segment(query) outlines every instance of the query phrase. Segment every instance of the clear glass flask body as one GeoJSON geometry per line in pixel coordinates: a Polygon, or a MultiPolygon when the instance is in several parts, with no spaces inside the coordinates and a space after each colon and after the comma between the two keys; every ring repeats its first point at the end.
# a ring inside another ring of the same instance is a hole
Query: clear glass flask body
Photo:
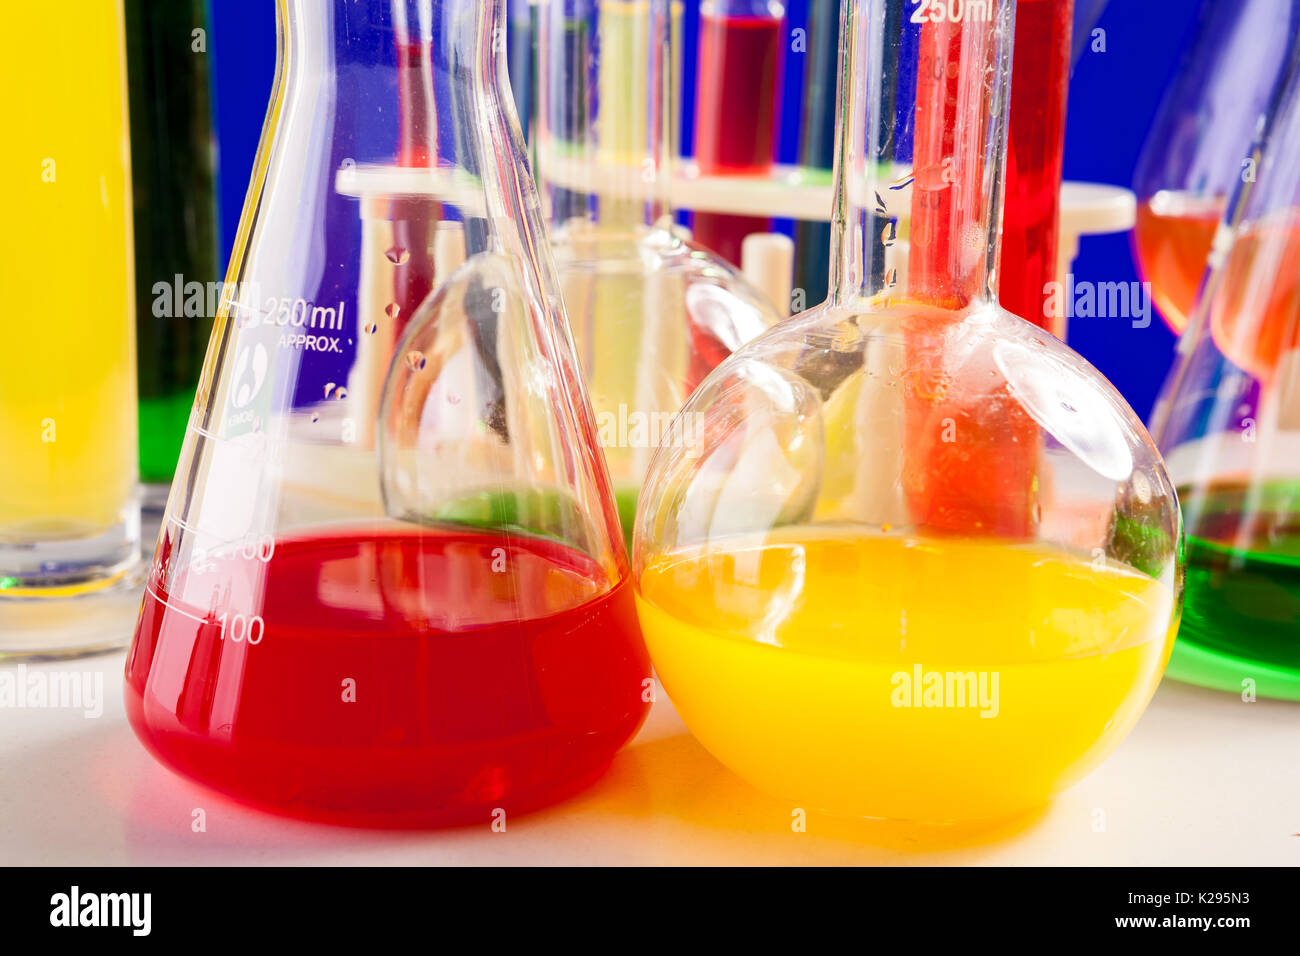
{"type": "Polygon", "coordinates": [[[681,8],[668,0],[544,0],[538,8],[539,34],[538,173],[563,295],[596,418],[598,434],[611,471],[623,527],[630,540],[637,495],[650,457],[691,391],[718,362],[780,319],[777,309],[732,266],[680,234],[673,226],[670,185],[680,74],[675,65],[681,8]]]}
{"type": "Polygon", "coordinates": [[[1286,57],[1287,25],[1300,14],[1296,0],[1206,0],[1201,4],[1195,36],[1164,96],[1133,174],[1139,209],[1132,239],[1135,257],[1143,278],[1150,283],[1156,306],[1173,331],[1182,332],[1196,300],[1215,232],[1239,181],[1253,173],[1248,165],[1257,127],[1286,57]]]}
{"type": "Polygon", "coordinates": [[[1250,156],[1258,175],[1239,184],[1215,239],[1211,265],[1153,416],[1152,427],[1178,488],[1187,534],[1187,593],[1183,623],[1169,670],[1171,676],[1238,693],[1300,699],[1300,162],[1300,20],[1284,31],[1290,49],[1262,136],[1250,156]]]}
{"type": "Polygon", "coordinates": [[[639,634],[616,510],[571,341],[507,83],[502,0],[281,0],[279,70],[262,145],[126,672],[126,704],[135,732],[165,765],[246,802],[293,815],[369,825],[419,826],[486,821],[496,809],[514,814],[553,801],[594,779],[645,718],[650,669],[639,634]]]}
{"type": "Polygon", "coordinates": [[[724,360],[687,402],[678,441],[665,443],[651,462],[637,515],[633,565],[642,625],[655,667],[680,715],[706,748],[743,777],[800,805],[848,815],[932,824],[984,822],[1038,806],[1100,761],[1134,725],[1160,678],[1173,637],[1181,597],[1180,530],[1175,494],[1155,448],[1131,409],[1096,370],[1052,336],[999,308],[995,296],[1014,7],[1006,1],[908,6],[887,0],[853,0],[843,10],[830,299],[782,323],[724,360]]]}

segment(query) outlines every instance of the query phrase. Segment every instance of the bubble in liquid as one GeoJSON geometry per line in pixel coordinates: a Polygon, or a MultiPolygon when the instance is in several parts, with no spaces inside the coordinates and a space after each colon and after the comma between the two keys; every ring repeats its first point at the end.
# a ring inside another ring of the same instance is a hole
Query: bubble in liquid
{"type": "Polygon", "coordinates": [[[401,265],[408,261],[409,257],[409,253],[406,249],[396,246],[388,249],[385,254],[389,261],[396,265],[401,265]]]}
{"type": "Polygon", "coordinates": [[[385,308],[385,312],[391,319],[396,319],[400,312],[400,305],[395,302],[390,302],[385,308]]]}
{"type": "Polygon", "coordinates": [[[412,350],[406,354],[406,361],[410,369],[414,371],[419,371],[423,370],[426,364],[427,360],[424,354],[417,350],[412,350]]]}

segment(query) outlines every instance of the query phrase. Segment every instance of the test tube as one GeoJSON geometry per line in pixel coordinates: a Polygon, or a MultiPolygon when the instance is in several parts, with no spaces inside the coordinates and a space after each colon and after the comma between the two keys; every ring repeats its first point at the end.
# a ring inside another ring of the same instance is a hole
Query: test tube
{"type": "MultiPolygon", "coordinates": [[[[803,168],[831,171],[834,158],[835,101],[838,64],[839,0],[809,0],[807,16],[807,51],[805,61],[803,108],[799,160],[803,168]]],[[[830,226],[827,222],[800,220],[795,227],[796,256],[794,286],[808,293],[819,293],[829,286],[829,264],[826,252],[830,242],[830,226]]]]}
{"type": "Polygon", "coordinates": [[[141,0],[127,0],[125,7],[130,108],[139,398],[140,471],[147,507],[161,512],[173,477],[210,336],[217,299],[215,282],[219,279],[217,214],[208,57],[195,48],[194,31],[205,28],[206,0],[180,0],[162,4],[141,0]]]}
{"type": "MultiPolygon", "coordinates": [[[[786,9],[781,0],[705,0],[701,2],[694,153],[696,162],[702,174],[727,175],[767,175],[772,168],[779,124],[786,35],[786,9]]],[[[771,231],[771,218],[696,212],[692,230],[696,240],[734,264],[740,263],[742,241],[749,233],[771,231]]]]}
{"type": "Polygon", "coordinates": [[[1064,153],[1065,117],[1070,61],[1070,43],[1073,0],[1019,0],[1016,14],[1007,157],[1002,256],[999,296],[1003,308],[1065,339],[1065,316],[1052,314],[1050,284],[1057,280],[1061,184],[1064,153]]]}

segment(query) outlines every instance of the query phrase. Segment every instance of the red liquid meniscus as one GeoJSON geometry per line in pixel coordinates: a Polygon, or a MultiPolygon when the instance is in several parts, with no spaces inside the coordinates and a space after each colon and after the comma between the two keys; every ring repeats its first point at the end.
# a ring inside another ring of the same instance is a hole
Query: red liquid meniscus
{"type": "Polygon", "coordinates": [[[126,707],[135,732],[157,758],[172,769],[251,805],[295,816],[371,826],[429,826],[487,822],[496,808],[515,815],[561,799],[596,779],[645,718],[644,682],[651,674],[626,577],[611,589],[601,568],[587,556],[556,542],[510,534],[424,528],[419,531],[360,531],[278,540],[270,557],[220,559],[179,571],[167,592],[156,569],[145,598],[126,672],[126,707]]]}
{"type": "MultiPolygon", "coordinates": [[[[779,99],[783,60],[784,17],[760,16],[720,16],[701,11],[695,141],[695,158],[701,173],[723,175],[766,175],[772,168],[780,105],[779,99]]],[[[696,213],[693,224],[694,239],[732,263],[739,265],[743,238],[750,233],[769,231],[771,218],[696,213]]]]}

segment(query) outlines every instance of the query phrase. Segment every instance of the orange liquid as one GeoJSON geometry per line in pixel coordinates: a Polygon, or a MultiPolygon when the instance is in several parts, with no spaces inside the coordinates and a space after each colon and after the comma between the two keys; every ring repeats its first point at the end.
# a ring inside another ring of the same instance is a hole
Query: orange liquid
{"type": "Polygon", "coordinates": [[[1211,329],[1214,342],[1228,359],[1265,383],[1272,382],[1283,354],[1300,347],[1300,210],[1290,210],[1280,216],[1246,226],[1239,233],[1228,256],[1211,313],[1211,329]]]}
{"type": "Polygon", "coordinates": [[[1134,237],[1136,257],[1143,279],[1151,283],[1153,298],[1158,309],[1175,333],[1183,330],[1193,307],[1205,269],[1214,234],[1224,211],[1225,201],[1222,197],[1200,197],[1179,193],[1162,191],[1138,206],[1134,237]]]}

